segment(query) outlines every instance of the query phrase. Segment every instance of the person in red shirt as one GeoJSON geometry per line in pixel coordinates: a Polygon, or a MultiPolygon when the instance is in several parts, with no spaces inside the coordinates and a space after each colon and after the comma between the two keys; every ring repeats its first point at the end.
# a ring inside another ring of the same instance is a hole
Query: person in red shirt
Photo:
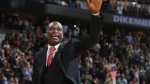
{"type": "Polygon", "coordinates": [[[15,37],[17,38],[13,40],[13,45],[16,47],[20,48],[21,42],[19,39],[19,37],[15,37]]]}
{"type": "Polygon", "coordinates": [[[40,41],[40,37],[42,33],[40,26],[37,26],[37,29],[35,30],[36,38],[36,42],[39,42],[40,41]]]}

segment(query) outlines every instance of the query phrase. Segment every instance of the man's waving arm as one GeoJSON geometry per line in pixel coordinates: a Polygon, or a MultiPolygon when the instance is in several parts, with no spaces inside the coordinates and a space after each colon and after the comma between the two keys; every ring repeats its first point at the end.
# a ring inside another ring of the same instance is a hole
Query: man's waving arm
{"type": "Polygon", "coordinates": [[[92,1],[86,0],[88,8],[90,9],[92,13],[91,18],[90,31],[89,35],[85,38],[80,40],[81,41],[75,42],[75,45],[76,55],[78,55],[84,52],[85,51],[86,51],[96,44],[98,42],[101,28],[102,27],[103,17],[103,16],[99,14],[100,8],[101,10],[102,0],[90,0],[92,1]]]}

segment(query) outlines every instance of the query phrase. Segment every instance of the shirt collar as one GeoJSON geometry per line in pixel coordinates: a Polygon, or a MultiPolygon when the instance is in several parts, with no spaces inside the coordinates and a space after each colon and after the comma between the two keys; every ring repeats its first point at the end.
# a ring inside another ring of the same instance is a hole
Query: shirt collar
{"type": "MultiPolygon", "coordinates": [[[[60,44],[61,43],[58,44],[54,46],[56,49],[57,51],[58,49],[58,48],[60,44]]],[[[48,44],[48,49],[51,49],[49,48],[53,46],[51,46],[48,44]]]]}

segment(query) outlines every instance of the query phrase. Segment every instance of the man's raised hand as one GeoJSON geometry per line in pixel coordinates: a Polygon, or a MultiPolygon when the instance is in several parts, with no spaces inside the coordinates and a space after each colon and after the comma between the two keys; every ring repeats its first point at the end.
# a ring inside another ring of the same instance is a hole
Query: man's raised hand
{"type": "Polygon", "coordinates": [[[87,5],[90,10],[91,10],[92,14],[96,14],[99,13],[99,12],[101,8],[102,2],[104,0],[93,0],[89,1],[91,0],[86,0],[87,5]]]}

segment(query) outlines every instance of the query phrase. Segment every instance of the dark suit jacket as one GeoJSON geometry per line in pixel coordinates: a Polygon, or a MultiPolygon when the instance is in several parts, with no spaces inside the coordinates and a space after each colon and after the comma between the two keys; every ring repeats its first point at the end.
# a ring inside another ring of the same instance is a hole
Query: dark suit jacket
{"type": "MultiPolygon", "coordinates": [[[[99,39],[100,31],[102,24],[103,20],[103,16],[102,15],[100,16],[93,16],[92,14],[91,19],[91,26],[90,33],[86,38],[82,39],[79,41],[78,41],[75,39],[73,39],[67,43],[63,46],[60,45],[56,54],[54,54],[59,56],[58,60],[62,70],[63,70],[63,72],[67,78],[71,80],[73,83],[74,84],[80,84],[80,79],[79,74],[80,76],[80,69],[79,71],[77,56],[81,54],[89,49],[97,43],[99,39]]],[[[35,58],[33,68],[33,84],[40,84],[42,79],[43,72],[43,70],[44,72],[43,67],[47,66],[45,65],[46,61],[45,63],[46,58],[47,48],[46,48],[40,51],[35,54],[35,58]]]]}

